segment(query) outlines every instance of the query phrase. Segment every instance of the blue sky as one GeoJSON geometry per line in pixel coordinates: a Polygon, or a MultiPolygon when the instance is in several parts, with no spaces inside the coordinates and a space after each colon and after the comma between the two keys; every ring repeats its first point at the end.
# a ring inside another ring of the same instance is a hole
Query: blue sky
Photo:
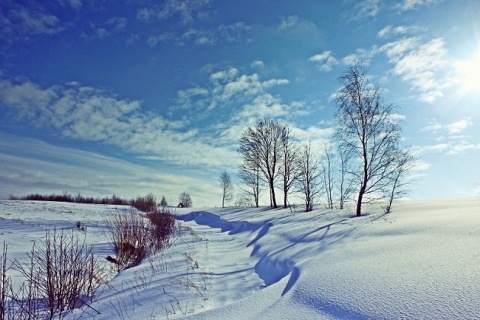
{"type": "Polygon", "coordinates": [[[95,196],[116,194],[130,198],[151,192],[174,203],[182,191],[190,192],[195,205],[220,206],[219,172],[226,170],[234,177],[240,158],[236,150],[241,133],[261,117],[273,117],[287,123],[298,140],[319,143],[330,139],[333,132],[333,106],[331,98],[338,88],[337,77],[355,62],[366,66],[373,81],[385,89],[385,99],[399,106],[399,114],[405,118],[404,141],[420,159],[413,173],[416,178],[411,197],[420,199],[471,196],[480,190],[480,105],[480,2],[475,0],[405,0],[401,1],[371,0],[318,1],[308,0],[231,0],[100,1],[83,0],[20,1],[7,0],[0,3],[0,198],[31,193],[79,193],[95,196]]]}

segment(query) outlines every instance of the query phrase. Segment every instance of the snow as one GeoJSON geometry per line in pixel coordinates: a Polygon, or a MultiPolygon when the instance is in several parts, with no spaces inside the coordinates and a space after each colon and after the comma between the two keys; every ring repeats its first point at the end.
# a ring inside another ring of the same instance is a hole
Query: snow
{"type": "MultiPolygon", "coordinates": [[[[94,245],[94,252],[102,262],[103,270],[109,281],[100,287],[90,303],[66,316],[72,319],[265,319],[422,319],[480,319],[480,311],[480,199],[445,199],[432,201],[405,201],[397,204],[391,214],[386,215],[376,206],[365,206],[365,216],[355,218],[350,210],[332,210],[318,209],[308,213],[288,209],[244,208],[176,209],[175,213],[180,227],[172,245],[165,251],[147,259],[140,266],[117,273],[105,257],[113,254],[104,222],[107,216],[126,207],[100,205],[20,201],[0,201],[0,242],[7,242],[10,260],[26,261],[33,242],[43,239],[46,229],[66,229],[85,236],[87,243],[94,245]],[[77,220],[88,227],[86,234],[74,227],[77,220]]],[[[18,274],[12,274],[17,286],[21,279],[18,274]]]]}

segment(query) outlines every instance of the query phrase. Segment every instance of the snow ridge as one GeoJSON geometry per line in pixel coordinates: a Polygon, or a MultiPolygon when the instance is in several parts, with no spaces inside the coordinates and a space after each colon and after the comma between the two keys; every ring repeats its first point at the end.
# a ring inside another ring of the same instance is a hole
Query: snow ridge
{"type": "Polygon", "coordinates": [[[246,247],[254,246],[250,256],[257,258],[258,262],[254,265],[254,270],[264,282],[264,286],[267,287],[278,282],[285,277],[292,274],[288,283],[283,292],[283,294],[289,291],[299,277],[300,271],[295,266],[294,261],[274,258],[270,252],[266,251],[262,251],[262,247],[256,243],[262,238],[267,235],[273,224],[270,220],[254,223],[246,221],[229,221],[222,218],[218,215],[204,211],[197,211],[182,215],[177,216],[177,220],[188,221],[193,221],[200,225],[205,225],[215,229],[217,228],[224,232],[228,232],[228,235],[235,235],[244,232],[256,233],[254,239],[249,242],[246,247]]]}

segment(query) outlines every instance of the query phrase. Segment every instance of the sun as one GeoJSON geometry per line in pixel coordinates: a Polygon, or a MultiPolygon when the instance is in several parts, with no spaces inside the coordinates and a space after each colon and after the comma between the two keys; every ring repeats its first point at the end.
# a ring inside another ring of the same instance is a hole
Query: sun
{"type": "Polygon", "coordinates": [[[480,92],[480,53],[477,53],[472,59],[468,60],[457,61],[456,66],[459,73],[459,82],[461,86],[463,91],[471,91],[480,92]]]}

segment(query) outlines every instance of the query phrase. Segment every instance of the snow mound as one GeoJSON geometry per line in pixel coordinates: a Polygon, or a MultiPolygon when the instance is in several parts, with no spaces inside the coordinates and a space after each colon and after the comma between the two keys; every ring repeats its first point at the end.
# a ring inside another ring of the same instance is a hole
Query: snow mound
{"type": "MultiPolygon", "coordinates": [[[[317,210],[309,213],[293,212],[287,209],[247,208],[208,209],[193,211],[181,208],[176,215],[180,225],[173,245],[164,252],[148,259],[139,266],[122,272],[99,289],[92,302],[68,315],[72,319],[164,319],[184,318],[201,319],[353,319],[480,319],[480,267],[480,199],[455,199],[435,201],[406,201],[398,205],[393,213],[385,215],[378,209],[367,206],[365,216],[354,218],[351,211],[317,210]]],[[[33,241],[42,237],[46,228],[54,226],[71,227],[79,219],[88,226],[87,241],[93,244],[97,255],[101,257],[111,254],[102,219],[113,209],[107,206],[0,201],[0,241],[6,241],[15,260],[25,259],[33,241]]]]}

